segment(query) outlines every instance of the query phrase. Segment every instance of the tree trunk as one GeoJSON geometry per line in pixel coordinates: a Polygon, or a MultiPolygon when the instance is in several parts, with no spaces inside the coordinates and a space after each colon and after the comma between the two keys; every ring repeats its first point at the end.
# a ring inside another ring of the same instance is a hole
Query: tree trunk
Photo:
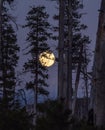
{"type": "Polygon", "coordinates": [[[67,65],[68,71],[67,69],[68,73],[67,71],[67,78],[68,76],[67,81],[67,108],[72,109],[72,8],[71,4],[72,6],[72,1],[70,0],[68,0],[68,53],[67,57],[68,67],[67,65]]]}
{"type": "Polygon", "coordinates": [[[64,44],[64,15],[65,1],[63,0],[59,0],[59,5],[60,3],[59,8],[59,37],[58,52],[58,58],[59,56],[58,63],[58,99],[64,98],[64,91],[65,87],[64,89],[63,77],[64,79],[63,74],[63,65],[64,61],[63,58],[64,44]]]}
{"type": "Polygon", "coordinates": [[[94,109],[95,117],[95,122],[97,126],[105,126],[105,101],[104,103],[105,97],[105,0],[102,0],[100,12],[99,17],[99,21],[97,34],[97,38],[95,51],[94,66],[93,78],[94,82],[95,95],[94,99],[95,99],[94,109]]]}
{"type": "MultiPolygon", "coordinates": [[[[2,56],[1,51],[2,38],[2,8],[3,0],[0,0],[0,62],[1,62],[1,54],[2,56]]],[[[1,63],[0,63],[0,64],[1,64],[1,63]]]]}
{"type": "Polygon", "coordinates": [[[80,59],[80,62],[78,63],[77,74],[76,75],[75,86],[74,99],[72,105],[72,115],[77,116],[75,115],[76,113],[76,107],[77,95],[79,83],[80,77],[81,67],[82,59],[83,45],[81,47],[80,53],[80,57],[79,55],[80,59]]]}
{"type": "Polygon", "coordinates": [[[58,99],[63,99],[65,104],[65,109],[71,109],[72,107],[72,14],[71,10],[72,12],[71,5],[71,0],[66,1],[62,0],[60,0],[59,3],[60,4],[59,9],[59,43],[58,47],[59,51],[59,55],[58,70],[58,99]],[[64,32],[65,28],[64,24],[65,20],[65,5],[67,1],[68,3],[67,2],[68,10],[68,15],[67,13],[68,17],[68,39],[66,39],[67,48],[65,45],[65,36],[64,38],[65,30],[64,32]]]}

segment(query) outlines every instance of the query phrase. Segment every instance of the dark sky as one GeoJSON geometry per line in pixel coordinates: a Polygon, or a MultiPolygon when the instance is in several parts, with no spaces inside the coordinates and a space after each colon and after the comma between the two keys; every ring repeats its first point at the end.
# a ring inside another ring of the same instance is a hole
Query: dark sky
{"type": "MultiPolygon", "coordinates": [[[[21,69],[21,67],[22,65],[27,58],[28,57],[23,56],[23,52],[24,53],[22,50],[25,46],[25,38],[27,30],[22,29],[21,26],[22,25],[23,25],[25,21],[25,17],[28,10],[29,10],[29,6],[34,4],[41,5],[46,5],[48,13],[52,14],[51,15],[50,19],[49,19],[51,23],[55,24],[52,19],[52,15],[56,13],[58,11],[55,8],[56,4],[55,2],[51,2],[47,0],[17,0],[16,5],[15,11],[14,16],[18,17],[17,18],[17,23],[19,24],[18,37],[18,42],[22,49],[21,49],[20,56],[21,56],[19,65],[21,69]]],[[[89,38],[92,40],[91,47],[93,51],[94,49],[96,38],[97,27],[98,21],[98,10],[100,7],[101,0],[83,0],[84,8],[83,13],[85,13],[87,14],[83,16],[82,21],[84,23],[88,26],[88,29],[84,32],[91,37],[89,38]]],[[[56,63],[51,67],[49,69],[49,75],[50,73],[49,81],[48,81],[50,85],[49,90],[50,88],[50,97],[56,97],[57,93],[57,63],[56,63]]],[[[56,43],[50,43],[52,46],[52,50],[54,50],[56,45],[54,44],[56,43]]],[[[91,67],[92,65],[92,61],[90,65],[91,67]]],[[[92,60],[93,62],[93,57],[92,60]]]]}

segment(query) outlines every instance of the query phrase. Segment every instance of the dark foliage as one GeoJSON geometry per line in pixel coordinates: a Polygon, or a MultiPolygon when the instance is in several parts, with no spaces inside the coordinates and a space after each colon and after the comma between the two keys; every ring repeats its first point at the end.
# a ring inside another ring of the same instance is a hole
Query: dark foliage
{"type": "Polygon", "coordinates": [[[36,130],[50,130],[48,129],[55,130],[104,130],[104,128],[96,128],[96,127],[92,125],[94,124],[90,124],[83,118],[82,120],[78,120],[72,117],[71,112],[70,110],[66,110],[64,105],[63,101],[58,102],[57,100],[49,100],[42,103],[38,104],[38,108],[39,116],[37,117],[36,126],[36,130]]]}
{"type": "Polygon", "coordinates": [[[34,127],[33,126],[30,121],[32,117],[28,115],[28,114],[24,108],[20,109],[19,108],[17,109],[10,110],[4,111],[0,111],[0,130],[31,130],[29,129],[34,127]]]}
{"type": "Polygon", "coordinates": [[[34,89],[36,85],[37,89],[37,94],[48,95],[48,93],[46,89],[43,87],[48,87],[48,85],[46,81],[47,78],[48,80],[48,69],[40,64],[39,59],[39,54],[42,52],[50,49],[48,43],[47,43],[50,38],[51,38],[51,34],[49,30],[50,30],[50,25],[48,21],[48,18],[49,16],[45,10],[45,7],[41,6],[37,7],[33,6],[28,13],[26,19],[27,24],[23,27],[28,27],[29,29],[29,33],[27,34],[27,38],[26,40],[28,45],[27,50],[28,52],[25,54],[31,54],[31,57],[29,61],[24,64],[24,70],[30,72],[33,76],[34,77],[31,81],[27,82],[26,88],[27,87],[29,89],[34,89]]]}
{"type": "Polygon", "coordinates": [[[71,112],[70,110],[66,110],[65,111],[64,106],[62,102],[54,101],[49,101],[51,100],[47,101],[43,103],[38,105],[39,114],[40,113],[41,113],[41,117],[40,114],[37,118],[36,125],[36,130],[42,130],[43,127],[43,130],[47,130],[51,129],[52,130],[63,130],[67,128],[68,128],[69,124],[71,124],[72,120],[69,120],[69,119],[71,112]]]}
{"type": "Polygon", "coordinates": [[[1,16],[2,22],[1,28],[1,32],[0,36],[1,34],[0,49],[0,96],[1,96],[3,101],[1,102],[3,108],[4,106],[4,109],[10,109],[12,106],[14,102],[15,94],[16,78],[15,73],[15,69],[18,61],[18,57],[19,58],[17,54],[19,50],[19,48],[16,42],[17,40],[15,32],[11,25],[10,20],[8,16],[8,10],[5,6],[3,3],[3,5],[1,14],[0,18],[1,16]]]}

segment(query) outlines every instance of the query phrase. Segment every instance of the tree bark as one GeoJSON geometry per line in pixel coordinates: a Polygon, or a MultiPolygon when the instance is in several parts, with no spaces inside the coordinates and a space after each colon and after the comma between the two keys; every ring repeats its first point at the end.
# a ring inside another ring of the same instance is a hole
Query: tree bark
{"type": "Polygon", "coordinates": [[[79,83],[80,78],[81,66],[82,60],[81,62],[82,58],[83,46],[82,44],[80,52],[80,57],[79,55],[80,59],[80,62],[78,63],[77,74],[76,75],[75,86],[74,99],[72,105],[72,115],[75,116],[77,115],[75,115],[76,113],[76,107],[77,95],[79,83]]]}
{"type": "Polygon", "coordinates": [[[72,109],[72,8],[71,4],[72,6],[72,1],[70,0],[68,0],[68,53],[67,57],[68,67],[67,65],[68,71],[67,69],[68,73],[67,71],[67,78],[68,76],[67,81],[67,108],[72,109]]]}
{"type": "Polygon", "coordinates": [[[64,89],[64,83],[62,82],[64,81],[63,77],[64,79],[63,74],[63,62],[64,64],[63,56],[64,42],[64,15],[65,1],[63,0],[59,0],[59,5],[60,3],[59,8],[59,37],[58,52],[58,99],[64,98],[64,91],[65,87],[64,89]]]}
{"type": "Polygon", "coordinates": [[[101,9],[98,11],[100,11],[99,18],[99,22],[98,26],[97,35],[96,45],[95,52],[94,65],[93,69],[94,69],[93,73],[94,87],[95,94],[94,101],[95,99],[94,108],[95,118],[95,122],[97,126],[105,126],[105,102],[104,104],[105,96],[105,0],[102,0],[101,5],[101,9]]]}

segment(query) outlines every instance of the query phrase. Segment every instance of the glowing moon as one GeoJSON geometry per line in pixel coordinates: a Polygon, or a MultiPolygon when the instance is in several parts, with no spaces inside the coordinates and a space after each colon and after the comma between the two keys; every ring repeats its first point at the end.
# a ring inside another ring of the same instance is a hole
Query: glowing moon
{"type": "Polygon", "coordinates": [[[50,51],[44,51],[46,52],[42,52],[39,56],[39,60],[42,66],[49,67],[53,65],[55,61],[55,57],[53,53],[50,51]]]}

